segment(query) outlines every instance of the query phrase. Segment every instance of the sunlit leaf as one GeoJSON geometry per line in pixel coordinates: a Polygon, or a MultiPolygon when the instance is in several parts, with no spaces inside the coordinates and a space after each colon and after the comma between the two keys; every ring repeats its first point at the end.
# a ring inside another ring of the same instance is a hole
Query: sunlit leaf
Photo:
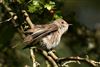
{"type": "Polygon", "coordinates": [[[56,19],[61,18],[63,18],[60,11],[57,11],[54,15],[55,20],[56,19]]]}
{"type": "Polygon", "coordinates": [[[44,8],[48,8],[46,9],[50,10],[55,6],[55,2],[50,1],[50,2],[44,5],[44,8]]]}
{"type": "Polygon", "coordinates": [[[41,1],[37,0],[33,0],[32,3],[29,4],[28,9],[29,12],[32,13],[36,11],[40,10],[44,7],[41,6],[41,1]]]}

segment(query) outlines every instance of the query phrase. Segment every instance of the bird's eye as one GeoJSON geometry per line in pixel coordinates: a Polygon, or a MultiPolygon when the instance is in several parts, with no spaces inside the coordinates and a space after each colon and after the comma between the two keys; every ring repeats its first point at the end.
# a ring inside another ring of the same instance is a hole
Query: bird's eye
{"type": "Polygon", "coordinates": [[[63,24],[64,24],[64,22],[60,22],[63,24]]]}

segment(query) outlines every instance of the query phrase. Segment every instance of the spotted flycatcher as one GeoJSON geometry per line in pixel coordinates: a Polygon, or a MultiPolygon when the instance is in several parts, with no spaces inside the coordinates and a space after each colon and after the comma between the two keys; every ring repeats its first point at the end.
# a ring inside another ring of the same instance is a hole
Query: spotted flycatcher
{"type": "Polygon", "coordinates": [[[72,25],[70,24],[69,24],[65,21],[62,19],[56,19],[56,20],[49,24],[41,25],[35,25],[33,29],[27,31],[24,33],[32,33],[30,35],[26,36],[25,40],[24,38],[24,43],[26,43],[27,44],[25,48],[28,47],[32,47],[34,43],[35,44],[39,42],[41,47],[42,45],[42,48],[51,49],[57,46],[59,43],[63,34],[68,30],[69,25],[72,25]]]}

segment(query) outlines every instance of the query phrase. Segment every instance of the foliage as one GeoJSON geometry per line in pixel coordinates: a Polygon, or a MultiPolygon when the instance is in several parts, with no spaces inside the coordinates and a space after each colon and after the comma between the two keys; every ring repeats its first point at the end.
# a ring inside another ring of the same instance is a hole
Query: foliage
{"type": "Polygon", "coordinates": [[[26,3],[27,5],[27,11],[31,13],[35,13],[41,15],[46,11],[46,13],[50,12],[48,13],[52,15],[51,18],[57,19],[58,18],[62,18],[61,12],[58,10],[57,11],[57,7],[56,4],[58,4],[53,1],[47,1],[43,0],[45,1],[41,0],[31,0],[26,3]]]}

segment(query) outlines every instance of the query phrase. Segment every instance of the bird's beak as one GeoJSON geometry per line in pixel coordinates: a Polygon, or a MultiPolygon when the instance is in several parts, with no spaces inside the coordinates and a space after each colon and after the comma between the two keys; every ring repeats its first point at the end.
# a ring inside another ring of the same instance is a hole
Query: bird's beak
{"type": "Polygon", "coordinates": [[[74,24],[68,24],[69,26],[74,24]]]}

